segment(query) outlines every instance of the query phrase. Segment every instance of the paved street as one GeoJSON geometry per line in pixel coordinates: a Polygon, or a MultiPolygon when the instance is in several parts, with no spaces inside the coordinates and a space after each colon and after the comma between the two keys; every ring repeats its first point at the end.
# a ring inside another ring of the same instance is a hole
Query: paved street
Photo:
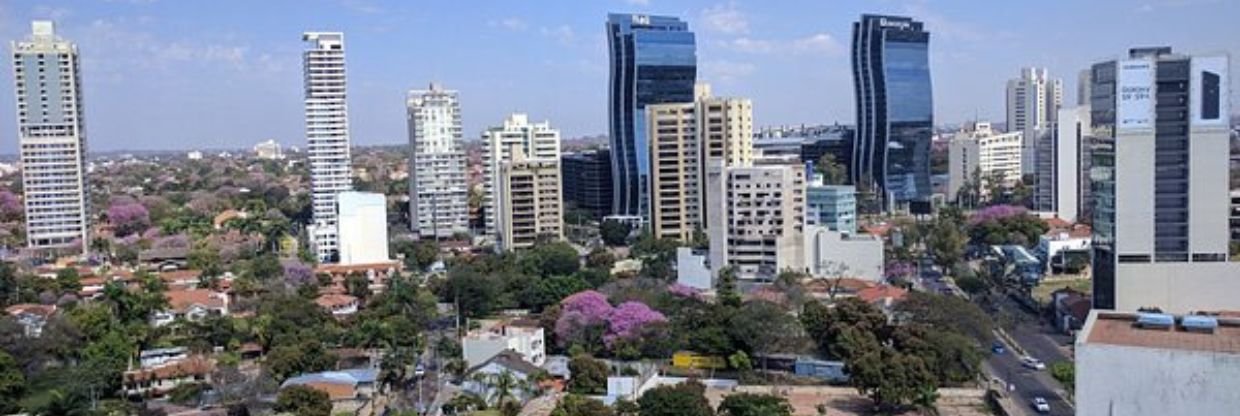
{"type": "MultiPolygon", "coordinates": [[[[1043,397],[1049,402],[1052,415],[1072,415],[1075,411],[1061,397],[1060,392],[1064,391],[1060,384],[1050,376],[1049,370],[1032,370],[1024,368],[1019,361],[1019,354],[1009,345],[1005,354],[991,354],[987,361],[996,376],[1005,381],[1016,385],[1016,391],[1012,393],[1016,401],[1030,414],[1036,414],[1030,404],[1034,397],[1043,397]]],[[[1064,346],[1072,339],[1068,336],[1056,333],[1049,325],[1008,297],[997,300],[997,307],[1016,318],[1016,324],[1008,333],[1027,354],[1044,362],[1048,367],[1055,362],[1071,360],[1064,346]]]]}

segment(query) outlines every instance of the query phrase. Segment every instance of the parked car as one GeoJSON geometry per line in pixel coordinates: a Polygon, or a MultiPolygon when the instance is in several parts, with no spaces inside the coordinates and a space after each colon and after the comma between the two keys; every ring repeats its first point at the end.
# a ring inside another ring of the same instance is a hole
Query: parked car
{"type": "Polygon", "coordinates": [[[1000,342],[999,341],[995,341],[992,345],[991,351],[995,354],[1000,355],[1004,354],[1006,350],[1004,345],[1000,342]]]}
{"type": "Polygon", "coordinates": [[[1021,357],[1021,362],[1024,367],[1035,370],[1045,370],[1046,366],[1043,362],[1033,357],[1029,356],[1021,357]]]}
{"type": "Polygon", "coordinates": [[[1032,402],[1032,406],[1037,412],[1042,413],[1050,413],[1050,408],[1049,403],[1041,396],[1033,398],[1032,402]]]}

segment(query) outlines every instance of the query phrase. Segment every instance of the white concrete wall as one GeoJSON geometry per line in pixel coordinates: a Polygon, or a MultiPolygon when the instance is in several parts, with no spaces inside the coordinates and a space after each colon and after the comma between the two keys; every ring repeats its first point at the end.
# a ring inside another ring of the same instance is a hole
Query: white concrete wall
{"type": "Polygon", "coordinates": [[[1116,311],[1135,311],[1144,306],[1158,307],[1169,313],[1185,313],[1197,311],[1240,310],[1240,263],[1224,262],[1194,263],[1118,263],[1116,273],[1116,311]]]}
{"type": "Polygon", "coordinates": [[[860,238],[844,239],[842,233],[832,231],[820,226],[806,226],[805,254],[806,266],[813,277],[834,277],[834,273],[843,272],[844,277],[855,277],[878,282],[883,280],[884,251],[882,241],[876,238],[860,238]]]}
{"type": "Polygon", "coordinates": [[[1116,211],[1115,219],[1116,237],[1116,252],[1121,255],[1128,254],[1137,254],[1152,255],[1154,251],[1154,195],[1155,187],[1154,150],[1154,136],[1152,128],[1133,133],[1122,131],[1115,141],[1116,211]]]}
{"type": "Polygon", "coordinates": [[[1100,344],[1078,344],[1076,355],[1076,416],[1233,415],[1240,413],[1240,375],[1240,355],[1211,353],[1185,350],[1161,350],[1100,344]]]}
{"type": "Polygon", "coordinates": [[[344,265],[359,264],[371,264],[389,261],[387,230],[386,198],[382,193],[344,192],[338,195],[339,213],[338,231],[339,235],[339,263],[344,265]]]}
{"type": "Polygon", "coordinates": [[[679,247],[677,250],[676,271],[677,269],[677,283],[686,286],[702,290],[710,290],[713,288],[712,279],[712,272],[706,265],[706,254],[694,254],[692,248],[688,247],[679,247]]]}
{"type": "Polygon", "coordinates": [[[1228,154],[1230,154],[1229,133],[1225,128],[1206,129],[1194,127],[1190,133],[1189,166],[1189,176],[1190,180],[1189,195],[1190,208],[1189,217],[1189,248],[1191,253],[1229,253],[1229,219],[1230,215],[1229,178],[1230,171],[1228,154]]]}

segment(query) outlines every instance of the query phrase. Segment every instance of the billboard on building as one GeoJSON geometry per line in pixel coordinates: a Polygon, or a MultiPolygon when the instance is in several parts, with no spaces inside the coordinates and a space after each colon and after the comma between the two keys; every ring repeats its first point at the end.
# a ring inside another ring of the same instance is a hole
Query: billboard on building
{"type": "Polygon", "coordinates": [[[1154,62],[1149,59],[1119,60],[1116,92],[1117,94],[1116,121],[1117,129],[1152,128],[1154,124],[1154,62]]]}
{"type": "Polygon", "coordinates": [[[1230,93],[1229,89],[1228,60],[1226,56],[1194,57],[1191,62],[1190,95],[1191,126],[1227,126],[1230,112],[1229,99],[1230,93]]]}

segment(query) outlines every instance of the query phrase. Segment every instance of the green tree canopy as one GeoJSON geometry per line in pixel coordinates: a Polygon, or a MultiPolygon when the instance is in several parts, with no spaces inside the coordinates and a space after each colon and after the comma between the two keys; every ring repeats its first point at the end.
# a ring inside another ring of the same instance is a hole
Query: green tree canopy
{"type": "Polygon", "coordinates": [[[673,386],[659,386],[644,393],[638,401],[641,416],[713,416],[714,412],[704,394],[705,386],[698,382],[692,380],[673,386]]]}
{"type": "Polygon", "coordinates": [[[291,386],[280,390],[274,410],[278,412],[285,412],[301,416],[330,416],[333,407],[328,393],[305,386],[291,386]]]}
{"type": "Polygon", "coordinates": [[[789,416],[793,415],[793,409],[785,398],[768,394],[740,393],[730,395],[724,398],[718,409],[718,416],[789,416]]]}

